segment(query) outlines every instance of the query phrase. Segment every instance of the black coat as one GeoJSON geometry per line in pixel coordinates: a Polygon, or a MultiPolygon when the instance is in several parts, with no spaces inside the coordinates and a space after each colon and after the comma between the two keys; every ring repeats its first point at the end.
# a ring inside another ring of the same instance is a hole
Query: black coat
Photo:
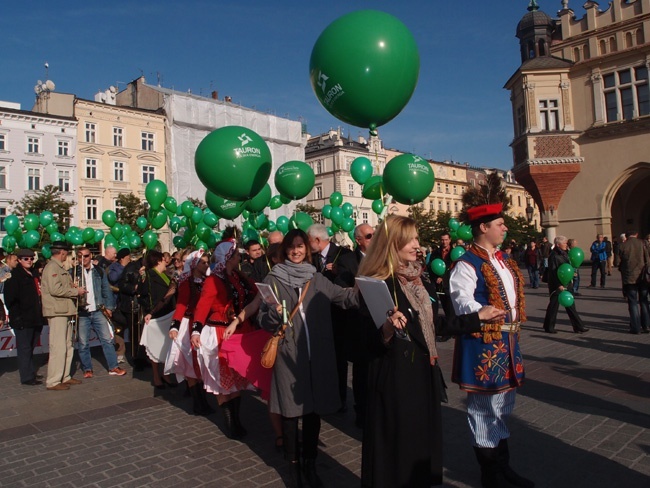
{"type": "Polygon", "coordinates": [[[44,319],[42,313],[42,302],[33,276],[31,275],[19,264],[12,272],[11,278],[5,282],[4,291],[5,304],[9,312],[10,324],[13,329],[35,328],[40,327],[44,324],[44,319]]]}
{"type": "Polygon", "coordinates": [[[142,265],[140,259],[127,264],[123,270],[117,282],[117,285],[119,290],[118,309],[124,313],[129,314],[138,310],[139,306],[137,299],[137,294],[142,282],[139,271],[142,265]]]}
{"type": "Polygon", "coordinates": [[[168,286],[155,270],[151,269],[146,272],[144,280],[139,289],[138,299],[145,315],[151,313],[153,319],[165,316],[175,310],[175,297],[164,298],[171,286],[175,286],[173,281],[168,286]]]}
{"type": "MultiPolygon", "coordinates": [[[[381,329],[370,330],[368,339],[372,350],[372,356],[369,368],[367,412],[362,451],[362,486],[377,488],[425,488],[442,483],[442,443],[441,398],[444,388],[444,382],[439,366],[431,366],[429,352],[416,315],[408,313],[409,308],[413,308],[398,285],[396,292],[399,310],[407,317],[407,327],[411,342],[395,337],[387,347],[382,342],[381,329]]],[[[444,324],[436,323],[442,330],[436,331],[437,335],[450,335],[480,331],[480,324],[477,313],[458,318],[454,317],[444,324]]],[[[385,281],[393,295],[392,278],[385,281]]],[[[428,286],[429,295],[436,296],[432,286],[428,286]]],[[[432,302],[435,317],[437,304],[432,302]]]]}
{"type": "MultiPolygon", "coordinates": [[[[551,252],[549,257],[548,276],[548,283],[549,293],[555,292],[561,285],[560,281],[557,275],[557,271],[560,266],[565,263],[570,263],[567,251],[562,251],[557,245],[551,252]]],[[[568,283],[566,288],[570,288],[570,283],[568,283]]]]}
{"type": "Polygon", "coordinates": [[[329,270],[323,269],[320,251],[312,253],[312,264],[316,267],[317,271],[321,273],[332,282],[334,282],[336,275],[336,271],[339,260],[342,256],[351,252],[348,248],[343,248],[332,242],[331,241],[326,258],[326,264],[334,263],[333,269],[329,270]]]}

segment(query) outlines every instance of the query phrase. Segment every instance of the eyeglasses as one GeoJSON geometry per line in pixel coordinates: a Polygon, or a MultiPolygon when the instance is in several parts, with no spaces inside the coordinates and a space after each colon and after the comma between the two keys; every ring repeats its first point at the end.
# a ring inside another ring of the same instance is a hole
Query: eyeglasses
{"type": "Polygon", "coordinates": [[[91,254],[79,254],[79,258],[80,257],[86,258],[91,257],[91,254]]]}
{"type": "Polygon", "coordinates": [[[33,261],[34,259],[34,257],[22,257],[19,259],[26,261],[33,261]]]}
{"type": "Polygon", "coordinates": [[[372,233],[370,233],[363,236],[366,240],[370,240],[373,236],[374,234],[372,233]]]}

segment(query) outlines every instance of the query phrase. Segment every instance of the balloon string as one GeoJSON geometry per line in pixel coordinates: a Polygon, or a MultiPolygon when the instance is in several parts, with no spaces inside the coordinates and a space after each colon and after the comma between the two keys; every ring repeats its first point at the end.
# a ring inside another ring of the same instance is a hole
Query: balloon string
{"type": "MultiPolygon", "coordinates": [[[[389,246],[388,253],[388,262],[390,275],[393,283],[393,296],[395,305],[397,308],[398,304],[396,290],[396,283],[393,264],[390,255],[391,250],[389,246]]],[[[387,224],[387,219],[384,218],[382,222],[386,235],[387,239],[387,244],[389,244],[389,232],[387,224]]],[[[382,200],[384,199],[383,184],[380,187],[380,196],[382,200]]],[[[383,214],[387,207],[385,207],[381,214],[383,214]]]]}

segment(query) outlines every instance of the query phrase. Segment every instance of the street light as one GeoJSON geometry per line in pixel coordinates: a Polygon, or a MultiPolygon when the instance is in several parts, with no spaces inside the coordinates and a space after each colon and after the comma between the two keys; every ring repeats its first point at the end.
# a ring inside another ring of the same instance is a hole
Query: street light
{"type": "Polygon", "coordinates": [[[534,212],[534,208],[529,203],[525,210],[526,215],[528,223],[530,224],[532,221],[534,212]]]}

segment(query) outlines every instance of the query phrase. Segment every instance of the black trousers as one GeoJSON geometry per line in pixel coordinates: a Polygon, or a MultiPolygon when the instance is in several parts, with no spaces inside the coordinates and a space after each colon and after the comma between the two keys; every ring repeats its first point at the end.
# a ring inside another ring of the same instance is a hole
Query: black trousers
{"type": "Polygon", "coordinates": [[[589,284],[593,287],[596,287],[597,274],[600,269],[600,286],[605,288],[606,276],[606,261],[594,261],[592,264],[591,283],[589,284]]]}
{"type": "MultiPolygon", "coordinates": [[[[558,295],[559,293],[555,292],[551,294],[544,321],[544,331],[551,331],[555,330],[556,319],[559,307],[558,295]]],[[[569,307],[565,307],[574,330],[575,331],[585,328],[577,311],[574,304],[569,307]]]]}
{"type": "Polygon", "coordinates": [[[315,459],[317,455],[317,449],[321,423],[320,416],[314,412],[300,417],[282,417],[283,440],[286,460],[291,461],[296,461],[300,460],[299,435],[298,423],[300,418],[302,418],[302,449],[303,459],[315,459]]]}
{"type": "Polygon", "coordinates": [[[345,339],[345,332],[344,330],[346,323],[335,315],[333,318],[334,322],[333,326],[334,342],[339,390],[339,395],[342,406],[345,406],[347,398],[348,363],[347,359],[345,339]]]}
{"type": "Polygon", "coordinates": [[[33,361],[34,350],[42,332],[42,326],[31,328],[14,329],[16,344],[18,366],[21,384],[35,379],[36,371],[33,361]]]}

